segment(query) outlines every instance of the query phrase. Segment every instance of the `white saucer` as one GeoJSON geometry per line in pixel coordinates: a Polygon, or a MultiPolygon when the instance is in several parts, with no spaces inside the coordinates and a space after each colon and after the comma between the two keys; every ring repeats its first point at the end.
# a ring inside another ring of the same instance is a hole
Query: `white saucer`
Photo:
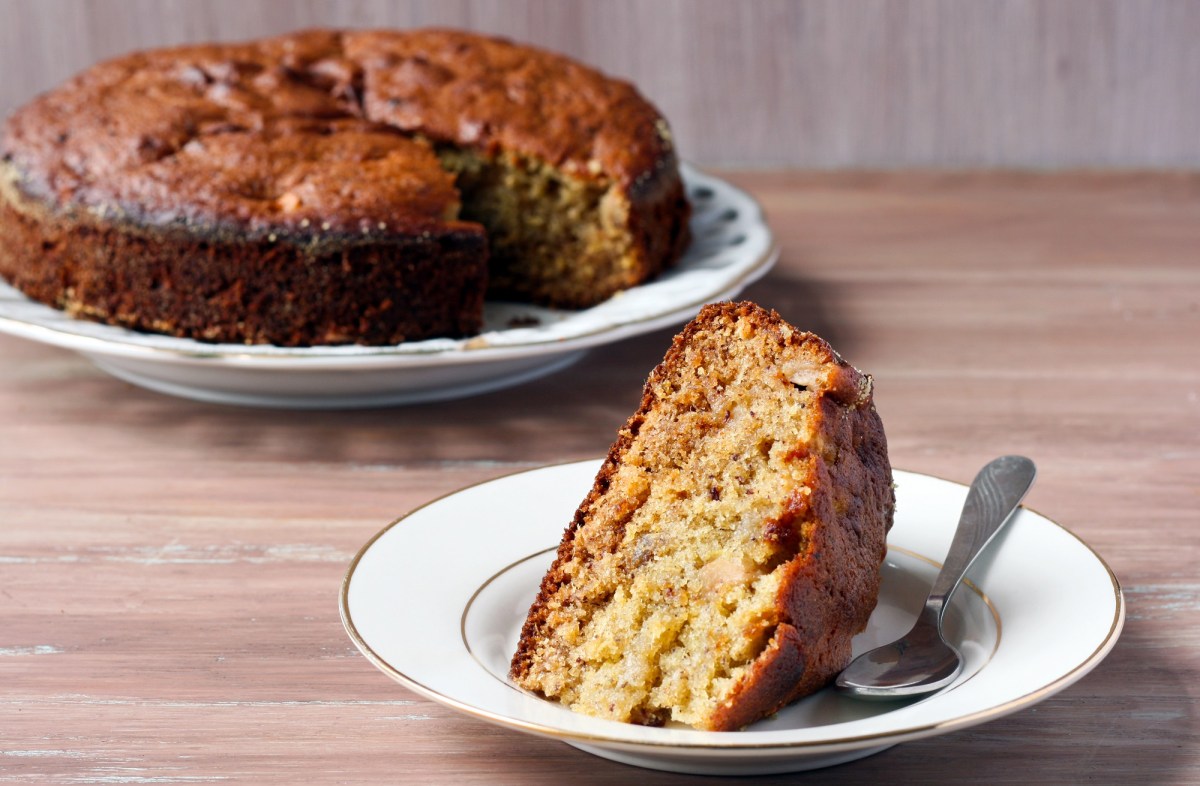
{"type": "MultiPolygon", "coordinates": [[[[341,589],[341,614],[350,637],[373,664],[411,690],[484,721],[519,731],[558,739],[596,755],[639,766],[687,773],[748,775],[814,769],[863,757],[898,743],[964,728],[1026,708],[1070,685],[1096,666],[1113,646],[1124,622],[1124,603],[1118,581],[1100,557],[1068,530],[1023,507],[972,573],[970,590],[955,593],[950,634],[968,658],[964,672],[949,689],[924,700],[905,704],[860,701],[826,690],[800,701],[771,718],[737,732],[703,732],[684,727],[650,728],[590,718],[518,689],[505,679],[520,627],[561,534],[591,484],[600,462],[587,461],[527,471],[468,488],[424,506],[379,532],[354,558],[341,589]]],[[[898,637],[913,622],[948,547],[967,491],[965,485],[897,470],[897,513],[884,569],[880,601],[866,631],[854,640],[856,653],[898,637]]]]}
{"type": "Polygon", "coordinates": [[[130,382],[165,393],[207,401],[266,407],[305,408],[341,408],[404,404],[462,397],[514,385],[556,371],[579,359],[587,349],[687,321],[706,303],[729,299],[767,272],[778,257],[778,249],[756,201],[734,186],[684,164],[683,176],[694,211],[691,223],[693,241],[680,263],[660,277],[584,311],[564,311],[493,301],[485,306],[485,332],[468,340],[436,339],[382,347],[347,346],[291,348],[258,345],[216,344],[139,332],[79,319],[29,299],[0,281],[0,331],[80,352],[108,372],[130,382]]]}

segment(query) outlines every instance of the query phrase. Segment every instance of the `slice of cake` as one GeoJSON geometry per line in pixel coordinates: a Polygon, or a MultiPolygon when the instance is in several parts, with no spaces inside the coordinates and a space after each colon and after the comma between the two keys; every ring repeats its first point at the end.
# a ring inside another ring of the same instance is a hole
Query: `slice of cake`
{"type": "Polygon", "coordinates": [[[894,495],[883,427],[872,403],[872,379],[849,366],[822,338],[795,329],[777,315],[750,303],[707,305],[674,341],[663,362],[649,375],[640,407],[623,428],[566,533],[524,625],[509,675],[516,684],[592,716],[653,726],[674,721],[709,730],[737,730],[828,684],[850,659],[852,637],[863,630],[876,603],[886,535],[892,523],[894,495]]]}

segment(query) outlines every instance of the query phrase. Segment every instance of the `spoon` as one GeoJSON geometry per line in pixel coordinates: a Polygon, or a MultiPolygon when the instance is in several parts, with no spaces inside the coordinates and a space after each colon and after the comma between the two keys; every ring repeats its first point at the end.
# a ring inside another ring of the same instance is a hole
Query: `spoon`
{"type": "Polygon", "coordinates": [[[950,549],[915,625],[903,638],[860,655],[837,678],[836,685],[843,693],[862,699],[904,699],[935,692],[950,684],[962,671],[963,659],[957,649],[945,640],[942,629],[943,617],[951,596],[976,558],[1008,521],[1034,481],[1036,469],[1032,461],[1022,456],[1003,456],[992,461],[979,472],[970,487],[950,549]]]}

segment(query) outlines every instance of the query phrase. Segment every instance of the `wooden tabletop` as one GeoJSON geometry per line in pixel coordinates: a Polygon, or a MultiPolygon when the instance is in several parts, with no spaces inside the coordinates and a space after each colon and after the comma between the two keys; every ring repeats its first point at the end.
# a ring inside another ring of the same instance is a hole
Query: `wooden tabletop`
{"type": "MultiPolygon", "coordinates": [[[[0,335],[0,783],[682,783],[687,777],[636,769],[589,756],[564,744],[493,727],[420,697],[382,675],[352,646],[338,618],[338,586],[357,549],[390,520],[461,486],[548,463],[602,455],[639,398],[641,385],[674,333],[666,330],[592,351],[570,370],[523,386],[464,400],[405,408],[319,413],[243,409],[171,398],[119,382],[70,352],[0,335]]],[[[809,775],[779,776],[780,783],[1200,783],[1200,576],[1200,175],[834,174],[724,173],[761,200],[784,249],[777,267],[745,295],[826,338],[851,362],[872,374],[894,466],[965,482],[990,457],[1015,451],[1035,458],[1041,475],[1026,504],[1076,532],[1107,560],[1125,587],[1129,620],[1114,651],[1090,676],[1034,707],[995,721],[809,775]]]]}

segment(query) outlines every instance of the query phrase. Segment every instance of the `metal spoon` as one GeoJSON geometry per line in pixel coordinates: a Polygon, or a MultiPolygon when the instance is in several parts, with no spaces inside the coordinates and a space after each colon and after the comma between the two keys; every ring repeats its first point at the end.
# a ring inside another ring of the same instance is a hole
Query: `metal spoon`
{"type": "Polygon", "coordinates": [[[978,474],[970,487],[950,549],[919,617],[912,629],[901,639],[874,649],[856,658],[837,678],[836,687],[849,695],[866,699],[903,699],[934,692],[950,684],[963,669],[962,655],[943,638],[942,623],[949,599],[976,558],[1011,517],[1034,481],[1036,469],[1032,461],[1022,456],[1003,456],[987,464],[978,474]]]}

